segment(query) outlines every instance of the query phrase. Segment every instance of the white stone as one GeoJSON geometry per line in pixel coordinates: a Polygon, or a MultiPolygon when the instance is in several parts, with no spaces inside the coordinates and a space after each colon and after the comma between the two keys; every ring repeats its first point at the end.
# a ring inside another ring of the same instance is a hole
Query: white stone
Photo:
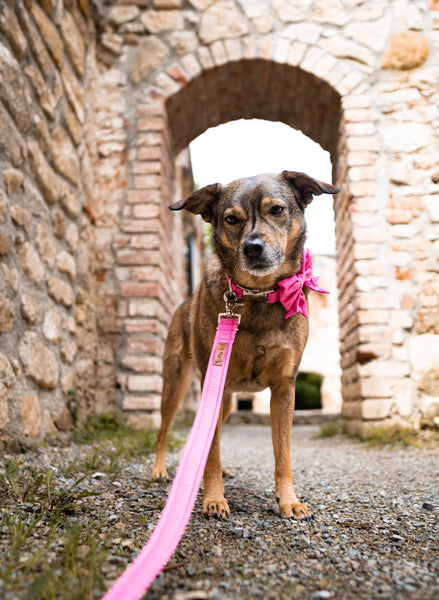
{"type": "Polygon", "coordinates": [[[53,306],[46,311],[42,327],[43,334],[47,340],[54,344],[59,343],[62,334],[61,325],[61,319],[57,311],[53,306]]]}
{"type": "Polygon", "coordinates": [[[238,37],[248,32],[248,25],[242,14],[238,11],[234,2],[230,0],[221,0],[206,10],[202,17],[199,35],[201,41],[205,44],[209,44],[217,40],[238,37]]]}
{"type": "Polygon", "coordinates": [[[409,339],[409,357],[411,365],[414,371],[414,376],[418,381],[421,375],[433,369],[438,369],[439,355],[439,335],[431,334],[424,334],[420,335],[414,336],[409,339]]]}

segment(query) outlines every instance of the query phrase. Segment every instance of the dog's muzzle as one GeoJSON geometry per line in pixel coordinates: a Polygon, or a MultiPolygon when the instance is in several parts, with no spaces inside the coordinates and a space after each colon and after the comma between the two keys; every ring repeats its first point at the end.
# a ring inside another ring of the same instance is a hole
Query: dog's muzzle
{"type": "Polygon", "coordinates": [[[246,237],[243,243],[239,257],[239,261],[241,269],[253,275],[262,276],[275,271],[282,262],[284,257],[283,254],[271,246],[266,244],[262,238],[256,235],[246,237]]]}

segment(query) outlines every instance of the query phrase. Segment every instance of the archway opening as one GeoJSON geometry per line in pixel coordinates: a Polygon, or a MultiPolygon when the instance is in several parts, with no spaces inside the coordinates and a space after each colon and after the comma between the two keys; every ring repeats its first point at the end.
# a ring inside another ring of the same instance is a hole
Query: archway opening
{"type": "MultiPolygon", "coordinates": [[[[318,179],[331,182],[333,170],[329,153],[301,132],[279,122],[272,122],[256,119],[249,120],[239,119],[210,129],[192,141],[189,147],[194,185],[200,187],[213,183],[227,183],[235,179],[265,172],[280,172],[285,169],[305,172],[318,179]]],[[[315,199],[307,208],[305,213],[308,229],[307,246],[313,254],[314,274],[319,275],[321,285],[330,291],[330,299],[320,294],[310,294],[310,337],[302,361],[307,372],[321,372],[318,388],[318,402],[312,402],[314,408],[321,408],[328,413],[338,413],[341,409],[341,377],[338,334],[338,311],[335,254],[335,229],[333,203],[330,198],[321,196],[315,199]],[[332,348],[329,354],[322,356],[322,348],[332,348]]],[[[237,396],[235,404],[238,410],[253,408],[267,413],[269,409],[269,397],[262,395],[248,403],[248,398],[237,396]]],[[[306,393],[304,386],[299,381],[299,389],[306,393]]],[[[306,398],[298,402],[307,405],[306,398]]]]}

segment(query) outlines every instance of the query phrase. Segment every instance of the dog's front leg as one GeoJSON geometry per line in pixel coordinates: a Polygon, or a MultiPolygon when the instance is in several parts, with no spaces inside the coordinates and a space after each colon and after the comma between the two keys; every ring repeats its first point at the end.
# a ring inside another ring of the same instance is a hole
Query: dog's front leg
{"type": "Polygon", "coordinates": [[[222,413],[224,409],[224,404],[228,405],[230,401],[229,395],[225,393],[215,432],[215,433],[207,461],[204,472],[204,495],[202,507],[202,514],[207,517],[213,517],[223,519],[227,519],[229,515],[229,507],[224,496],[224,490],[222,478],[222,469],[220,457],[220,443],[222,419],[222,413]]]}
{"type": "Polygon", "coordinates": [[[271,388],[271,401],[270,405],[272,438],[275,462],[275,477],[276,497],[281,518],[307,519],[311,517],[311,512],[305,504],[299,502],[295,493],[293,484],[290,460],[291,429],[293,417],[295,393],[294,382],[293,378],[287,378],[271,388]]]}

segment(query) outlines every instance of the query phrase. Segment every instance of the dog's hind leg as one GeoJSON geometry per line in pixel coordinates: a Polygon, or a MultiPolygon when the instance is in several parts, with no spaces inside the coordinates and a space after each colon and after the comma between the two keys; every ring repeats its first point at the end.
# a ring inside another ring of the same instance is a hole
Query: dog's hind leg
{"type": "Polygon", "coordinates": [[[166,449],[169,430],[181,402],[189,386],[192,375],[192,369],[189,346],[189,340],[184,331],[184,304],[176,312],[172,321],[165,346],[163,365],[163,383],[161,405],[161,423],[158,435],[155,464],[152,473],[152,478],[157,480],[162,479],[168,479],[166,464],[166,449]]]}

